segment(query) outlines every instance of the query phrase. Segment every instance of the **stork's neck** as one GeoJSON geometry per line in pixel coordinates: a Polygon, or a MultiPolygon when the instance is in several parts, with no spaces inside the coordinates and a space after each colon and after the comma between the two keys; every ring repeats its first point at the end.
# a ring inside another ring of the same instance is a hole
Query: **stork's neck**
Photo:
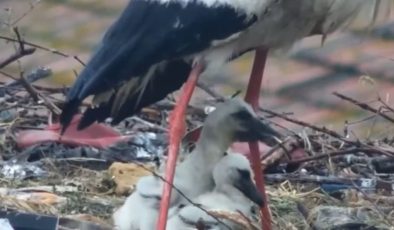
{"type": "Polygon", "coordinates": [[[196,150],[200,152],[201,153],[206,155],[206,159],[212,158],[216,158],[217,159],[222,157],[223,155],[228,149],[232,143],[231,136],[230,138],[228,134],[223,133],[219,128],[215,127],[204,127],[201,134],[200,138],[196,144],[196,150]]]}

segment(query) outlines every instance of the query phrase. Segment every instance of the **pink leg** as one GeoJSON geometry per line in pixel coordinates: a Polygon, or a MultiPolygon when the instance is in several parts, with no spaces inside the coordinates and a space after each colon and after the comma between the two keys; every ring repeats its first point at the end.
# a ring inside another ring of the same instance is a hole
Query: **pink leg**
{"type": "Polygon", "coordinates": [[[169,140],[169,144],[168,157],[165,172],[165,178],[168,183],[165,182],[160,205],[160,210],[157,229],[160,230],[165,230],[167,221],[169,207],[173,181],[174,181],[175,168],[181,140],[185,131],[185,115],[187,106],[190,100],[196,85],[199,76],[204,68],[204,64],[198,64],[194,66],[189,76],[187,81],[184,86],[178,102],[171,115],[170,120],[169,140]]]}
{"type": "MultiPolygon", "coordinates": [[[[264,48],[255,49],[256,51],[252,70],[249,82],[245,99],[247,102],[251,104],[254,109],[257,109],[259,104],[259,99],[263,76],[266,61],[268,50],[264,48]]],[[[259,147],[257,142],[250,142],[249,145],[251,156],[250,156],[252,168],[254,172],[256,184],[260,191],[263,195],[266,201],[264,205],[261,209],[261,214],[262,226],[263,230],[271,230],[271,217],[268,205],[268,201],[264,186],[265,182],[260,161],[260,154],[259,147]]]]}

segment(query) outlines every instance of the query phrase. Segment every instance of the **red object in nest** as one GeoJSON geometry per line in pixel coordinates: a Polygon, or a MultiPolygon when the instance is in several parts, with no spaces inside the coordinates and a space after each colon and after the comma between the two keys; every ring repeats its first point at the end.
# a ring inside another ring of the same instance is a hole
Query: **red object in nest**
{"type": "Polygon", "coordinates": [[[127,140],[130,137],[121,135],[120,133],[116,131],[112,128],[103,124],[96,123],[81,131],[77,130],[77,126],[82,115],[76,115],[73,119],[70,125],[65,132],[63,136],[60,135],[61,129],[61,125],[57,123],[49,125],[43,130],[27,130],[19,132],[16,140],[18,147],[25,148],[37,144],[51,141],[73,146],[89,146],[97,148],[105,148],[118,142],[127,140]]]}

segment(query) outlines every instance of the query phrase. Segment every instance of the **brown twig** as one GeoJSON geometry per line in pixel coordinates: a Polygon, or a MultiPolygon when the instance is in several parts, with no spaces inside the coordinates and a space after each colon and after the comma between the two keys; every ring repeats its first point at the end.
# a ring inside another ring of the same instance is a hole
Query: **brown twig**
{"type": "Polygon", "coordinates": [[[19,32],[17,27],[14,27],[13,30],[15,32],[19,45],[19,49],[18,47],[17,52],[12,55],[5,60],[1,62],[0,63],[0,69],[1,69],[10,64],[16,61],[25,56],[30,55],[34,53],[36,49],[34,48],[29,48],[25,49],[25,48],[23,45],[23,40],[22,40],[19,32]]]}
{"type": "MultiPolygon", "coordinates": [[[[42,100],[49,110],[58,115],[61,113],[61,110],[49,100],[44,96],[39,93],[24,77],[23,75],[23,71],[21,71],[20,74],[20,81],[23,86],[26,90],[33,98],[36,101],[42,100]]],[[[17,27],[14,27],[13,29],[16,35],[17,40],[18,44],[17,53],[23,54],[27,52],[24,46],[25,44],[21,36],[17,27]]]]}
{"type": "Polygon", "coordinates": [[[387,104],[383,99],[382,101],[382,99],[379,95],[378,100],[378,101],[384,105],[384,108],[394,113],[394,108],[393,108],[387,104]]]}
{"type": "Polygon", "coordinates": [[[1,69],[15,61],[18,60],[23,57],[26,56],[30,55],[34,53],[36,49],[32,48],[29,48],[22,51],[17,51],[19,52],[15,53],[9,57],[5,60],[1,62],[0,63],[0,69],[1,69]]]}
{"type": "Polygon", "coordinates": [[[29,82],[27,82],[27,81],[23,75],[25,73],[21,72],[20,75],[20,81],[22,85],[26,90],[33,98],[35,101],[39,101],[40,97],[39,98],[39,93],[35,90],[29,82]]]}
{"type": "Polygon", "coordinates": [[[374,153],[375,151],[369,148],[353,148],[349,149],[343,150],[319,154],[314,156],[304,158],[295,160],[292,160],[286,163],[293,164],[298,164],[313,161],[330,157],[345,155],[350,154],[354,154],[359,152],[370,153],[374,153]]]}
{"type": "MultiPolygon", "coordinates": [[[[25,45],[30,46],[35,48],[38,49],[46,51],[60,56],[68,58],[71,57],[73,58],[80,63],[80,64],[84,66],[86,65],[79,57],[75,55],[71,55],[61,51],[55,49],[49,48],[48,48],[44,46],[29,42],[25,41],[20,41],[25,45]]],[[[0,39],[6,40],[7,41],[20,43],[19,42],[17,39],[1,35],[0,34],[0,39]]]]}
{"type": "Polygon", "coordinates": [[[23,19],[31,12],[36,8],[34,7],[42,1],[39,0],[34,1],[36,2],[30,2],[30,8],[20,16],[12,22],[10,26],[14,26],[15,25],[23,19]]]}
{"type": "Polygon", "coordinates": [[[369,111],[376,114],[389,121],[394,123],[394,119],[381,112],[381,111],[374,108],[365,103],[361,102],[358,101],[354,99],[344,95],[337,92],[334,92],[333,94],[341,99],[349,102],[361,108],[362,109],[369,111]]]}
{"type": "Polygon", "coordinates": [[[271,115],[275,116],[290,122],[301,126],[306,127],[319,132],[324,133],[330,136],[340,140],[346,143],[356,147],[360,147],[367,148],[378,153],[386,155],[390,157],[394,157],[394,152],[386,150],[365,144],[359,141],[352,141],[336,132],[325,127],[319,127],[302,121],[291,118],[287,116],[270,110],[264,109],[260,109],[260,111],[264,112],[271,115]]]}

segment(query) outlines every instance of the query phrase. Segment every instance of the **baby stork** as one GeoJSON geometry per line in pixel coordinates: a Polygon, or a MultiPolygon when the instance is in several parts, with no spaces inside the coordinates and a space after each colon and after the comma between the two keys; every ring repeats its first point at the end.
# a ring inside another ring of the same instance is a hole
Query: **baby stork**
{"type": "Polygon", "coordinates": [[[218,162],[213,171],[213,175],[215,186],[213,191],[203,194],[193,201],[199,206],[189,205],[180,209],[178,213],[169,219],[168,224],[168,230],[177,230],[196,229],[196,226],[201,225],[205,227],[204,229],[222,229],[243,230],[240,226],[230,221],[225,221],[221,222],[209,215],[206,211],[223,211],[235,213],[240,211],[244,217],[248,217],[252,219],[256,205],[263,206],[263,199],[261,195],[252,180],[252,171],[248,159],[244,156],[240,154],[230,153],[218,162]]]}
{"type": "MultiPolygon", "coordinates": [[[[231,99],[221,104],[211,113],[207,117],[200,137],[193,151],[177,166],[174,181],[174,185],[182,192],[182,196],[174,190],[171,194],[171,207],[175,207],[180,204],[189,204],[185,197],[194,198],[204,193],[211,191],[214,187],[214,181],[212,177],[212,173],[215,166],[223,157],[225,153],[234,142],[261,141],[271,143],[280,136],[277,132],[261,121],[254,112],[250,105],[239,99],[231,99]]],[[[140,179],[136,187],[136,191],[128,197],[124,205],[114,213],[114,224],[121,230],[135,230],[133,229],[148,230],[155,229],[163,185],[165,184],[160,178],[153,176],[149,176],[140,179]]],[[[222,171],[223,176],[231,171],[222,171]]]]}

